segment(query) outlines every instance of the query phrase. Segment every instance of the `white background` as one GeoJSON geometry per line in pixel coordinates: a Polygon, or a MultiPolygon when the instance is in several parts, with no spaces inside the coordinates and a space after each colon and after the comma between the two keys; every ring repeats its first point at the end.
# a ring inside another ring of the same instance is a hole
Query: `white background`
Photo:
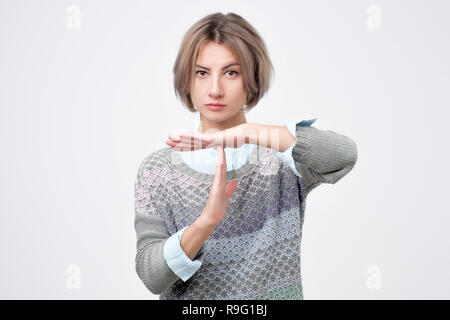
{"type": "Polygon", "coordinates": [[[282,125],[289,121],[316,118],[315,127],[349,136],[358,144],[358,161],[353,170],[335,185],[322,185],[310,193],[307,203],[302,245],[302,275],[305,299],[449,299],[449,162],[450,4],[446,1],[158,1],[11,1],[0,1],[0,160],[1,176],[0,255],[0,299],[155,299],[139,279],[135,270],[136,238],[134,227],[134,183],[138,167],[146,155],[163,147],[166,136],[176,128],[194,129],[199,116],[186,110],[174,95],[172,69],[183,35],[194,22],[213,12],[235,12],[247,19],[265,39],[275,70],[275,77],[268,95],[247,115],[247,121],[271,125],[282,125]]]}

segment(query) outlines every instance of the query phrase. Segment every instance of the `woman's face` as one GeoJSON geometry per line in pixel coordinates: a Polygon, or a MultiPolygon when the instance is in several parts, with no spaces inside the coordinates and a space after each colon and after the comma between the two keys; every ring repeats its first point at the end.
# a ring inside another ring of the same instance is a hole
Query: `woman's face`
{"type": "Polygon", "coordinates": [[[237,60],[232,51],[228,49],[225,45],[209,41],[200,48],[191,81],[191,95],[192,101],[199,112],[202,121],[217,123],[242,121],[243,116],[242,107],[246,102],[247,95],[241,71],[241,66],[237,64],[237,60]],[[206,105],[210,103],[219,103],[226,106],[214,110],[206,105]]]}

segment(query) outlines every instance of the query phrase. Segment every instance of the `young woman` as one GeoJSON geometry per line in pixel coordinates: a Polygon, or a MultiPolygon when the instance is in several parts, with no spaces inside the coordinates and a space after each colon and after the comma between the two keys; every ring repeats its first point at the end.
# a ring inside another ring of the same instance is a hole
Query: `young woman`
{"type": "Polygon", "coordinates": [[[357,159],[357,147],[352,139],[331,131],[324,131],[310,125],[317,119],[289,122],[287,126],[276,126],[248,123],[245,114],[255,106],[268,90],[273,69],[264,42],[255,29],[239,15],[216,13],[202,18],[189,29],[184,38],[174,66],[175,91],[189,111],[199,113],[200,125],[197,132],[175,131],[168,135],[166,147],[151,153],[142,162],[138,171],[135,186],[135,227],[137,238],[136,272],[147,288],[161,299],[303,299],[300,259],[300,247],[307,194],[321,183],[335,183],[353,169],[357,159]]]}

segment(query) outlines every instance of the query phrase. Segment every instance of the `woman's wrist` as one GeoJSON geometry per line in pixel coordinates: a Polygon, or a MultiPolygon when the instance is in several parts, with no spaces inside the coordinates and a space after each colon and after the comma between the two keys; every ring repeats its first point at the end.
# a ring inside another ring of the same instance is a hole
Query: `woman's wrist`
{"type": "Polygon", "coordinates": [[[221,132],[221,136],[223,140],[223,145],[227,147],[236,148],[240,147],[244,144],[248,143],[246,140],[246,127],[247,123],[244,123],[225,130],[221,132]]]}
{"type": "Polygon", "coordinates": [[[210,233],[211,233],[220,222],[208,216],[206,212],[204,210],[197,218],[194,223],[196,224],[199,229],[205,232],[210,233]]]}
{"type": "Polygon", "coordinates": [[[267,130],[266,126],[260,124],[254,123],[246,123],[241,126],[243,126],[243,130],[244,140],[246,144],[254,144],[258,145],[262,143],[261,137],[263,133],[261,133],[265,130],[267,130]]]}
{"type": "Polygon", "coordinates": [[[243,136],[243,140],[244,140],[246,144],[258,144],[258,136],[257,136],[254,123],[245,123],[240,126],[242,126],[241,128],[243,136]]]}
{"type": "Polygon", "coordinates": [[[250,144],[254,144],[263,146],[267,148],[270,148],[283,152],[289,148],[296,140],[296,138],[292,136],[286,126],[277,126],[265,125],[254,123],[246,123],[242,125],[245,143],[250,144]]]}

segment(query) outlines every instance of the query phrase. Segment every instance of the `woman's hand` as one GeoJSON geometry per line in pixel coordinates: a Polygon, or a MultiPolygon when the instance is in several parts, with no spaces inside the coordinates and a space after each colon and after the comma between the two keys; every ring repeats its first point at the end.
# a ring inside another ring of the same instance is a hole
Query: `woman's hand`
{"type": "Polygon", "coordinates": [[[175,151],[190,151],[221,146],[224,148],[228,147],[237,148],[241,147],[242,145],[246,143],[245,132],[245,123],[225,130],[219,131],[202,133],[198,132],[179,131],[175,131],[170,134],[166,140],[166,144],[170,146],[175,151]]]}
{"type": "Polygon", "coordinates": [[[217,162],[215,175],[208,199],[205,207],[199,218],[204,221],[208,225],[216,225],[222,221],[225,217],[229,199],[235,191],[238,184],[238,180],[231,180],[227,185],[226,170],[227,167],[226,162],[226,158],[224,150],[222,146],[217,146],[218,157],[217,162]]]}

